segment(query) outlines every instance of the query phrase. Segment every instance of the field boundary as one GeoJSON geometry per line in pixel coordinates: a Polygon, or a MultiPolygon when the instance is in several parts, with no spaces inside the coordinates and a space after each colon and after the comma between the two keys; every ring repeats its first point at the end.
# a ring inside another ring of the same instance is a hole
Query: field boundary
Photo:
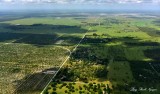
{"type": "MultiPolygon", "coordinates": [[[[87,33],[91,30],[92,27],[90,26],[86,32],[78,43],[74,48],[66,59],[62,64],[60,67],[53,76],[49,82],[40,94],[43,94],[49,85],[56,76],[61,69],[64,65],[69,59],[73,52],[76,51],[76,50],[85,37],[87,33]]],[[[95,22],[100,18],[99,16],[96,20],[95,18],[95,22]]]]}
{"type": "MultiPolygon", "coordinates": [[[[17,92],[17,90],[20,86],[23,85],[23,82],[22,83],[20,83],[20,85],[18,85],[18,87],[15,90],[13,90],[12,94],[15,94],[17,92]]],[[[56,38],[56,39],[54,39],[54,41],[63,36],[63,35],[60,35],[59,37],[56,38]]],[[[29,77],[27,77],[27,79],[24,82],[27,80],[32,76],[30,74],[29,77]]],[[[10,42],[10,44],[18,40],[14,40],[14,41],[10,42]]],[[[44,75],[44,77],[41,80],[48,75],[47,74],[46,75],[44,75]]],[[[65,50],[68,51],[67,49],[61,48],[65,50]]],[[[2,46],[7,44],[3,44],[2,46]]],[[[37,72],[35,71],[31,73],[37,72]]],[[[28,45],[28,44],[25,44],[25,45],[28,45]]],[[[19,39],[18,39],[19,40],[19,39]]],[[[1,46],[0,46],[1,47],[1,46]]]]}

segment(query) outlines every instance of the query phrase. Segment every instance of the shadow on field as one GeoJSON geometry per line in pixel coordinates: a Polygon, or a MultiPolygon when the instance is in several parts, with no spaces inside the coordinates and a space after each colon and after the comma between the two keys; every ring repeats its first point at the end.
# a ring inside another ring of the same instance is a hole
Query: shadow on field
{"type": "Polygon", "coordinates": [[[123,24],[124,22],[120,20],[113,18],[108,18],[110,19],[107,18],[105,19],[104,20],[104,24],[110,25],[115,24],[123,24]]]}
{"type": "Polygon", "coordinates": [[[157,48],[153,49],[148,49],[144,51],[145,56],[152,59],[156,61],[160,61],[160,48],[157,48]]]}
{"type": "Polygon", "coordinates": [[[23,82],[22,83],[19,87],[15,87],[16,89],[16,91],[14,91],[14,94],[33,94],[31,93],[35,94],[32,92],[38,92],[39,90],[39,93],[43,90],[50,80],[53,75],[50,74],[46,75],[42,73],[37,73],[33,74],[29,77],[30,78],[23,82]]]}
{"type": "Polygon", "coordinates": [[[157,21],[153,21],[153,22],[155,25],[160,26],[160,20],[155,20],[157,21]]]}
{"type": "Polygon", "coordinates": [[[156,42],[126,42],[124,43],[128,46],[160,46],[160,44],[156,42]]]}
{"type": "Polygon", "coordinates": [[[69,43],[77,43],[79,42],[81,38],[70,36],[64,36],[57,40],[58,36],[57,33],[64,33],[68,34],[72,33],[85,33],[86,31],[87,30],[80,28],[82,27],[76,26],[58,25],[52,25],[42,24],[24,25],[18,25],[4,24],[0,24],[0,42],[6,42],[18,43],[22,43],[31,44],[36,46],[53,45],[56,41],[60,40],[64,40],[69,43]]]}
{"type": "Polygon", "coordinates": [[[149,35],[155,37],[159,37],[160,35],[160,30],[152,28],[144,27],[138,27],[141,31],[145,32],[149,35]]]}
{"type": "MultiPolygon", "coordinates": [[[[153,86],[155,85],[155,87],[158,82],[159,82],[160,78],[155,71],[150,65],[151,64],[153,65],[151,66],[157,65],[157,67],[160,65],[159,63],[160,63],[159,61],[129,61],[132,72],[134,77],[136,81],[139,81],[136,83],[142,83],[142,87],[143,86],[147,87],[148,85],[153,86]]],[[[157,71],[158,68],[154,67],[157,71]]]]}
{"type": "Polygon", "coordinates": [[[0,32],[0,42],[12,41],[10,42],[15,43],[21,43],[32,44],[36,46],[51,45],[55,43],[55,38],[56,40],[57,36],[56,34],[48,35],[50,34],[34,34],[20,33],[16,33],[4,32],[0,32]]]}
{"type": "Polygon", "coordinates": [[[124,44],[128,46],[133,47],[138,46],[136,47],[143,46],[160,46],[160,43],[156,42],[146,41],[141,41],[140,39],[136,39],[132,37],[125,37],[117,39],[118,40],[119,40],[123,42],[124,42],[124,44]]]}
{"type": "Polygon", "coordinates": [[[62,36],[60,37],[56,34],[38,34],[22,33],[16,33],[4,32],[0,32],[0,42],[15,43],[20,43],[31,44],[35,46],[42,47],[48,45],[60,45],[64,46],[63,45],[67,46],[68,44],[68,46],[77,44],[81,39],[80,37],[72,36],[62,36]],[[63,43],[57,44],[55,44],[56,42],[61,41],[62,39],[63,43]]]}
{"type": "Polygon", "coordinates": [[[84,33],[88,30],[85,29],[83,29],[79,26],[75,26],[63,25],[57,25],[41,24],[26,25],[22,25],[18,24],[16,25],[6,24],[0,24],[0,28],[4,29],[10,32],[26,33],[32,33],[41,34],[45,34],[49,33],[47,34],[60,33],[84,33]]]}
{"type": "MultiPolygon", "coordinates": [[[[97,64],[106,64],[109,60],[113,59],[117,61],[127,61],[127,58],[125,54],[125,50],[129,48],[127,48],[123,46],[132,47],[146,47],[144,46],[151,47],[159,47],[160,45],[160,43],[156,42],[142,41],[139,40],[141,39],[137,39],[130,37],[123,37],[121,38],[85,38],[82,42],[81,44],[86,44],[89,46],[82,46],[78,47],[76,51],[71,55],[72,59],[88,61],[95,62],[97,62],[97,64]],[[114,45],[107,46],[106,44],[110,43],[114,43],[115,42],[122,42],[122,44],[114,45]]],[[[160,53],[159,49],[153,49],[151,50],[145,50],[144,53],[145,56],[156,60],[160,60],[159,58],[160,54],[158,53],[160,53]]]]}
{"type": "Polygon", "coordinates": [[[66,35],[65,35],[60,37],[56,40],[58,41],[62,41],[61,40],[64,42],[57,44],[56,45],[68,46],[71,46],[76,44],[83,38],[75,36],[71,35],[72,36],[66,35]]]}
{"type": "Polygon", "coordinates": [[[14,94],[34,94],[34,92],[39,92],[39,93],[43,91],[43,90],[49,82],[53,76],[54,74],[57,70],[57,68],[52,68],[44,70],[41,72],[35,73],[27,76],[20,80],[16,81],[14,81],[18,83],[16,87],[15,85],[16,91],[15,89],[14,94]],[[52,70],[52,73],[48,73],[47,75],[46,71],[47,72],[49,71],[51,72],[52,70]]]}
{"type": "MultiPolygon", "coordinates": [[[[124,37],[122,38],[85,38],[83,42],[81,43],[86,44],[87,44],[87,46],[83,46],[83,45],[77,48],[77,50],[72,54],[71,59],[71,60],[75,61],[77,60],[86,62],[92,64],[90,63],[97,65],[103,65],[108,66],[109,61],[110,62],[121,61],[130,62],[130,64],[134,77],[137,81],[145,81],[144,84],[148,82],[149,84],[150,82],[150,80],[154,79],[151,84],[153,84],[159,81],[160,79],[157,75],[156,73],[149,64],[151,62],[158,72],[160,64],[157,63],[155,63],[160,61],[159,57],[160,55],[160,49],[156,47],[160,47],[160,43],[147,41],[141,41],[140,39],[136,39],[131,37],[124,37]],[[136,61],[133,60],[137,58],[135,58],[131,59],[125,55],[129,55],[127,54],[129,53],[133,54],[130,56],[136,57],[140,50],[144,53],[144,57],[150,58],[154,60],[155,61],[144,61],[140,59],[136,61]],[[114,45],[105,45],[109,43],[113,43],[115,42],[122,42],[122,44],[114,45]],[[142,75],[141,74],[148,78],[138,77],[142,75]],[[137,54],[135,54],[131,51],[137,51],[137,54]],[[144,50],[140,48],[144,47],[144,50]],[[134,49],[132,50],[127,50],[129,49],[134,49]],[[146,48],[147,47],[149,48],[146,48]],[[140,49],[137,49],[138,48],[140,49]]],[[[100,70],[101,74],[103,71],[101,68],[100,70]]],[[[98,77],[99,78],[102,76],[98,77]]],[[[106,73],[105,71],[104,73],[106,73]]]]}

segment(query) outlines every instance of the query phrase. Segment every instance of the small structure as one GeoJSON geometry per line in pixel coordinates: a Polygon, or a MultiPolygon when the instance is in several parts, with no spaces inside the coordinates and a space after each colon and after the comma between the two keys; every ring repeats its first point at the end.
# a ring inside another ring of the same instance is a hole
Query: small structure
{"type": "Polygon", "coordinates": [[[18,26],[22,24],[16,24],[18,26]]]}
{"type": "Polygon", "coordinates": [[[55,74],[56,72],[57,71],[49,70],[48,71],[44,71],[41,73],[48,74],[55,74]]]}

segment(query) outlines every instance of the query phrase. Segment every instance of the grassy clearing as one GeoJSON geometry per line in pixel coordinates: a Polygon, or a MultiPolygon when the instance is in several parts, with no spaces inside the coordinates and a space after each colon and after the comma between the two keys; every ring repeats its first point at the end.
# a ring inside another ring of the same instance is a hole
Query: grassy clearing
{"type": "Polygon", "coordinates": [[[117,61],[112,61],[114,62],[111,61],[108,66],[108,72],[109,70],[108,75],[108,80],[111,81],[112,84],[116,86],[118,84],[122,85],[133,82],[134,80],[131,69],[130,70],[130,66],[128,62],[124,61],[119,62],[117,61]]]}
{"type": "Polygon", "coordinates": [[[70,26],[80,25],[80,21],[74,19],[70,17],[60,18],[62,17],[52,18],[46,17],[38,18],[34,17],[36,18],[27,18],[15,20],[2,22],[3,23],[7,23],[17,25],[15,24],[25,25],[40,24],[44,24],[59,25],[72,25],[70,26]]]}

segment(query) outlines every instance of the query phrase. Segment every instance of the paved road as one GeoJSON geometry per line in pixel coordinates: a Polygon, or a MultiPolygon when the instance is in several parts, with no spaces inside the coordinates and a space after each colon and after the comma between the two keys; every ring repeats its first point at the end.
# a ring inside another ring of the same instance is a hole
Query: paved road
{"type": "MultiPolygon", "coordinates": [[[[43,94],[43,93],[51,82],[54,77],[55,79],[55,77],[64,65],[69,59],[74,51],[76,51],[76,50],[79,46],[85,37],[89,30],[90,32],[91,28],[92,27],[89,27],[87,32],[84,34],[82,38],[74,48],[72,51],[70,49],[63,47],[60,48],[67,50],[69,53],[69,54],[65,60],[60,66],[57,70],[56,69],[54,74],[44,74],[40,72],[39,73],[35,73],[32,75],[31,75],[26,79],[25,79],[23,83],[22,83],[18,86],[17,87],[13,94],[22,94],[27,92],[34,91],[42,91],[41,94],[43,94]]],[[[95,18],[95,23],[99,18],[99,16],[96,20],[95,18]]],[[[56,39],[57,40],[59,37],[56,38],[56,39]]],[[[56,46],[59,47],[61,46],[56,46]]],[[[28,94],[30,93],[26,93],[28,94]]]]}
{"type": "MultiPolygon", "coordinates": [[[[23,94],[27,92],[33,91],[36,90],[34,91],[39,90],[43,90],[50,80],[54,74],[45,74],[41,72],[36,73],[35,70],[32,75],[30,75],[25,79],[22,80],[22,81],[13,92],[13,94],[23,94]]],[[[55,41],[62,36],[64,35],[62,35],[60,36],[53,40],[55,41]]],[[[68,49],[66,48],[62,48],[64,49],[68,51],[68,49]]],[[[28,92],[27,94],[29,94],[28,92]]],[[[70,54],[70,51],[69,52],[70,54]]]]}
{"type": "MultiPolygon", "coordinates": [[[[41,94],[45,93],[44,92],[52,81],[52,79],[56,78],[55,77],[64,65],[69,59],[74,51],[76,51],[76,50],[85,37],[89,31],[90,31],[92,27],[89,27],[87,31],[83,36],[82,38],[75,47],[66,59],[62,64],[58,70],[54,75],[47,85],[46,86],[41,93],[41,94]]],[[[100,18],[99,16],[96,20],[95,18],[95,22],[100,18]]]]}

